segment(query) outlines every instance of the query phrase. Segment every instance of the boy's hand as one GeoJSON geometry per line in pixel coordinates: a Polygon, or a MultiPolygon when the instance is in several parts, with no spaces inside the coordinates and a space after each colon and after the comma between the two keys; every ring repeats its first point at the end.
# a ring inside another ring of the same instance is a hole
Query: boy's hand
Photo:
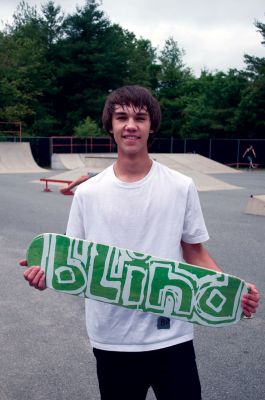
{"type": "MultiPolygon", "coordinates": [[[[27,269],[24,273],[24,279],[28,281],[30,286],[32,286],[41,291],[46,289],[45,277],[45,273],[41,267],[39,266],[32,266],[27,269]]],[[[22,266],[27,266],[27,261],[23,259],[18,263],[22,266]]]]}
{"type": "Polygon", "coordinates": [[[247,284],[248,288],[248,293],[243,296],[241,304],[243,309],[244,315],[247,317],[251,317],[252,314],[255,313],[258,306],[259,300],[259,294],[258,290],[254,284],[249,283],[247,284]]]}

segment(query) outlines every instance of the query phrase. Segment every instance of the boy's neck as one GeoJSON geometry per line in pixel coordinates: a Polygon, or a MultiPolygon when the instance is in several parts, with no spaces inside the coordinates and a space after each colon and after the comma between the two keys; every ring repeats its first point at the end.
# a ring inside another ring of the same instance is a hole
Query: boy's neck
{"type": "Polygon", "coordinates": [[[136,154],[125,157],[118,154],[118,158],[114,165],[114,172],[117,178],[118,178],[122,181],[127,182],[135,182],[140,180],[144,178],[149,172],[152,166],[152,161],[150,158],[148,153],[144,156],[142,155],[140,156],[136,154]]]}

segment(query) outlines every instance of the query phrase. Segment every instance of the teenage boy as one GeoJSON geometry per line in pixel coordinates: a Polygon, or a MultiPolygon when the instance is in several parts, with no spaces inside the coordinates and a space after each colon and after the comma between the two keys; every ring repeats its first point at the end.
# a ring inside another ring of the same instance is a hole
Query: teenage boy
{"type": "MultiPolygon", "coordinates": [[[[104,243],[164,258],[180,260],[219,271],[220,269],[205,249],[202,244],[208,237],[196,189],[191,179],[152,160],[148,154],[148,143],[158,130],[160,122],[160,108],[158,103],[145,88],[137,86],[126,86],[112,92],[107,99],[102,116],[103,126],[113,137],[117,145],[118,157],[116,162],[92,179],[82,184],[77,188],[70,213],[67,230],[67,235],[96,242],[104,243]]],[[[161,321],[157,316],[104,303],[86,299],[86,318],[87,330],[97,362],[97,372],[102,400],[144,400],[149,387],[153,388],[157,399],[162,400],[177,399],[201,400],[201,392],[193,345],[193,328],[192,324],[173,319],[161,321]]],[[[244,313],[248,316],[255,312],[258,304],[258,291],[254,285],[249,284],[249,294],[245,296],[242,302],[244,313]]],[[[41,290],[45,289],[45,279],[43,271],[38,267],[31,267],[24,274],[31,285],[41,290]]]]}

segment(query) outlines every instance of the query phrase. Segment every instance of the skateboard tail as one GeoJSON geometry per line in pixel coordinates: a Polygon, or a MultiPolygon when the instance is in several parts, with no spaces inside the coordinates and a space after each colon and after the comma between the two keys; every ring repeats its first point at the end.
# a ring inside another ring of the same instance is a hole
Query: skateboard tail
{"type": "Polygon", "coordinates": [[[47,234],[43,234],[35,237],[31,242],[28,247],[26,256],[28,267],[32,266],[37,265],[35,266],[40,266],[45,270],[45,266],[43,267],[43,263],[42,261],[44,237],[47,234]]]}

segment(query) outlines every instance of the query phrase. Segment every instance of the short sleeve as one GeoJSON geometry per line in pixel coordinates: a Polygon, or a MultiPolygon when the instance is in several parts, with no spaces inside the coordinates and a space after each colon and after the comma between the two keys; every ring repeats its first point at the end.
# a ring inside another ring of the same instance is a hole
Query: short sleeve
{"type": "Polygon", "coordinates": [[[68,221],[66,233],[69,236],[81,239],[85,239],[85,235],[83,219],[82,207],[81,200],[78,195],[76,190],[71,207],[69,216],[68,221]]]}
{"type": "Polygon", "coordinates": [[[206,227],[203,215],[197,190],[193,181],[191,181],[188,191],[187,196],[186,207],[184,219],[182,238],[184,242],[192,244],[205,242],[209,239],[209,235],[206,227]]]}

